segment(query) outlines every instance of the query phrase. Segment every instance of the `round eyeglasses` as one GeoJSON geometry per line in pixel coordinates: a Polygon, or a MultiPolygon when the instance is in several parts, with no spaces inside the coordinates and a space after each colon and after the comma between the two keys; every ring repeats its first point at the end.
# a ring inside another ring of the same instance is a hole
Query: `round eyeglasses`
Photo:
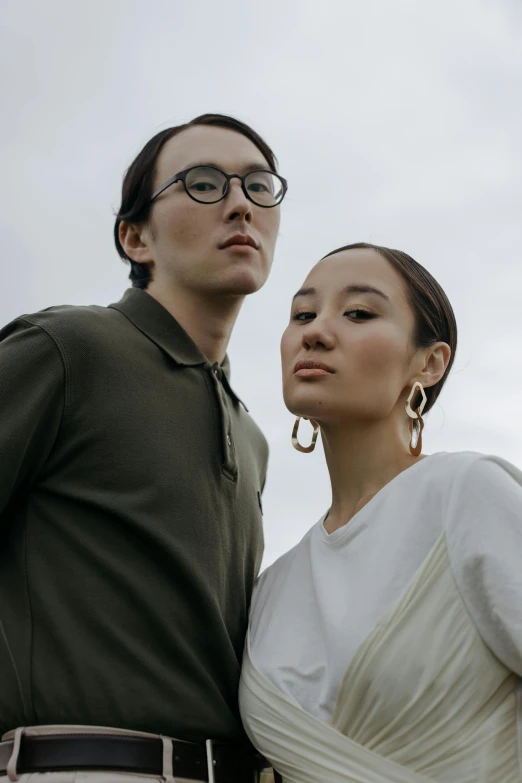
{"type": "Polygon", "coordinates": [[[175,182],[182,181],[186,192],[190,198],[199,203],[216,203],[224,199],[228,193],[231,179],[236,178],[240,179],[243,192],[248,199],[258,206],[266,208],[274,207],[281,203],[287,190],[287,181],[270,170],[258,170],[252,171],[243,176],[236,174],[227,174],[216,167],[210,166],[194,166],[176,174],[168,180],[152,194],[150,201],[152,201],[175,182]]]}

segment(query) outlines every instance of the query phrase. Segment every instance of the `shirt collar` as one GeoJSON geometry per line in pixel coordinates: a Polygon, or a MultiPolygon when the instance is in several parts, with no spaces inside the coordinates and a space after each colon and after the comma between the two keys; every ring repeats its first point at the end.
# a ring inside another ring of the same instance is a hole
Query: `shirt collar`
{"type": "MultiPolygon", "coordinates": [[[[128,288],[119,302],[108,306],[119,311],[139,330],[172,358],[176,363],[187,366],[205,365],[210,368],[209,362],[180,324],[176,320],[158,301],[144,290],[137,288],[128,288]]],[[[230,363],[227,355],[220,367],[223,374],[225,385],[230,394],[248,410],[244,404],[230,386],[230,363]]]]}

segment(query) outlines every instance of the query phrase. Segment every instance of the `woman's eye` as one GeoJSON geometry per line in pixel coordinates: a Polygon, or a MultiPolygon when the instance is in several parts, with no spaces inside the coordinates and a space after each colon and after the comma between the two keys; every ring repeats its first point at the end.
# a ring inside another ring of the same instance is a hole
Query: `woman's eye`
{"type": "Polygon", "coordinates": [[[316,313],[309,311],[302,311],[295,313],[292,318],[292,320],[299,321],[304,321],[313,318],[315,318],[316,313]]]}
{"type": "Polygon", "coordinates": [[[353,320],[369,320],[375,318],[375,314],[374,314],[369,311],[359,308],[355,308],[345,312],[344,315],[348,315],[353,320]]]}

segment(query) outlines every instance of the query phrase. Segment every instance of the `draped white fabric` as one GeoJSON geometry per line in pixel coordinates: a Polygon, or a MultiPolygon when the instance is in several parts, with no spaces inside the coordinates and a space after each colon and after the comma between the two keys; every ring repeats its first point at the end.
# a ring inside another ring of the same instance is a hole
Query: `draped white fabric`
{"type": "Polygon", "coordinates": [[[477,783],[520,783],[516,713],[517,679],[484,644],[470,618],[456,586],[448,558],[444,533],[398,601],[392,606],[358,650],[345,673],[331,726],[297,707],[254,666],[247,641],[240,692],[240,704],[245,728],[255,746],[271,761],[287,783],[477,783]]]}

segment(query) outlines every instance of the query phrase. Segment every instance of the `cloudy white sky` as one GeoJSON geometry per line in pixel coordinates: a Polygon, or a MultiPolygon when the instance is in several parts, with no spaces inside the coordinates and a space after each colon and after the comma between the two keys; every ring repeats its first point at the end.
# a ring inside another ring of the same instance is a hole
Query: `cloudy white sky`
{"type": "Polygon", "coordinates": [[[245,303],[230,348],[234,386],[269,439],[272,454],[265,496],[266,565],[299,540],[329,504],[329,483],[321,447],[310,456],[294,452],[290,440],[293,419],[282,404],[278,340],[288,320],[289,301],[315,260],[348,241],[370,241],[404,249],[431,270],[448,293],[457,314],[461,340],[453,374],[437,406],[425,421],[425,452],[470,449],[499,454],[522,467],[522,5],[520,0],[440,0],[436,4],[414,0],[120,0],[0,0],[1,121],[0,146],[2,181],[0,322],[55,304],[107,304],[120,298],[129,274],[113,249],[111,232],[123,171],[148,138],[159,130],[208,111],[232,114],[254,126],[277,152],[281,172],[290,182],[272,276],[264,289],[245,303]]]}

